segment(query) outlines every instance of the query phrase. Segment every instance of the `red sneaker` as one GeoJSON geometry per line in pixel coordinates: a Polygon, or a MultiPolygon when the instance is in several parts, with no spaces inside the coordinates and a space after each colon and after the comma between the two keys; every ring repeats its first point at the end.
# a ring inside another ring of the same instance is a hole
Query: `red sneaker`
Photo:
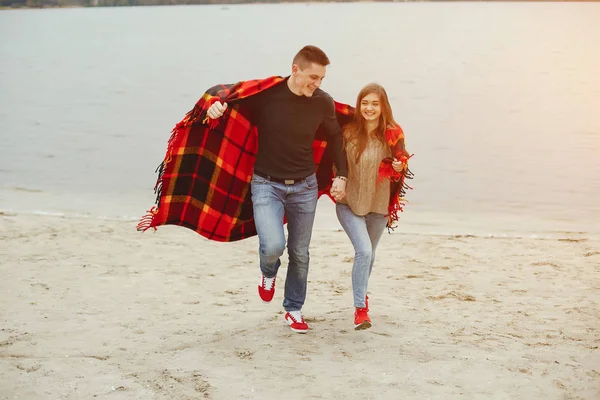
{"type": "Polygon", "coordinates": [[[289,312],[286,312],[285,317],[285,321],[289,324],[292,331],[299,333],[307,333],[309,327],[305,322],[303,317],[300,311],[293,311],[289,312]]]}
{"type": "Polygon", "coordinates": [[[274,296],[275,289],[275,285],[276,277],[268,278],[261,274],[261,281],[258,287],[258,291],[259,295],[263,302],[271,302],[274,296]]]}
{"type": "Polygon", "coordinates": [[[367,329],[371,327],[371,321],[368,315],[368,308],[356,308],[355,311],[354,318],[354,322],[355,330],[360,330],[367,329]]]}

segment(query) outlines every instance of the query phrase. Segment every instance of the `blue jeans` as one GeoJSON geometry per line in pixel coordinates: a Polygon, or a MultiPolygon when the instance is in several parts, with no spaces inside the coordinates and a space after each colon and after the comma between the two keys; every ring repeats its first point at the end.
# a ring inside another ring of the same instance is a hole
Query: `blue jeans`
{"type": "Polygon", "coordinates": [[[364,216],[358,216],[353,213],[349,206],[345,204],[337,203],[336,208],[336,214],[343,228],[347,234],[354,248],[355,252],[352,274],[352,281],[354,301],[354,307],[363,308],[366,306],[365,302],[368,286],[368,282],[374,262],[376,249],[387,222],[387,218],[384,214],[370,213],[364,216]]]}
{"type": "Polygon", "coordinates": [[[265,277],[270,278],[276,276],[281,263],[280,258],[284,251],[286,244],[283,221],[284,213],[287,219],[288,239],[287,246],[289,259],[285,286],[283,306],[286,311],[297,311],[301,310],[306,298],[308,270],[309,266],[309,245],[311,237],[318,197],[317,179],[314,173],[300,182],[289,185],[272,181],[254,174],[251,183],[254,218],[259,240],[259,246],[260,268],[265,277]]]}

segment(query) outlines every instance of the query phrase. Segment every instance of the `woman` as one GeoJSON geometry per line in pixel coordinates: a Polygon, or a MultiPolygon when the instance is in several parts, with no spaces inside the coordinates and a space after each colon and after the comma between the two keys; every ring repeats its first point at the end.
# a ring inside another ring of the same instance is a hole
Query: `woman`
{"type": "Polygon", "coordinates": [[[371,328],[371,323],[368,313],[368,299],[367,292],[368,282],[375,258],[375,250],[386,226],[393,228],[393,222],[398,219],[397,213],[402,210],[404,189],[404,177],[411,177],[407,167],[408,154],[404,147],[404,133],[393,117],[387,94],[383,87],[377,84],[369,84],[362,89],[358,95],[353,121],[344,127],[344,141],[348,162],[348,175],[345,194],[332,190],[331,194],[337,202],[336,211],[339,221],[352,242],[355,252],[352,274],[352,280],[355,312],[354,323],[356,330],[371,328]]]}

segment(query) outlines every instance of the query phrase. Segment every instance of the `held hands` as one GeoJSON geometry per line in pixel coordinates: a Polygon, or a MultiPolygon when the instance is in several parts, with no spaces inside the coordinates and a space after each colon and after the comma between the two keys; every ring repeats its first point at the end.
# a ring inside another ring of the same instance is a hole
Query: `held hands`
{"type": "Polygon", "coordinates": [[[210,107],[207,111],[207,113],[208,117],[212,119],[216,119],[222,116],[227,108],[227,103],[223,103],[223,104],[218,101],[213,104],[210,107]]]}
{"type": "Polygon", "coordinates": [[[336,201],[340,201],[342,199],[346,196],[345,190],[346,184],[346,179],[345,177],[341,177],[337,176],[333,181],[330,193],[332,196],[336,201]]]}

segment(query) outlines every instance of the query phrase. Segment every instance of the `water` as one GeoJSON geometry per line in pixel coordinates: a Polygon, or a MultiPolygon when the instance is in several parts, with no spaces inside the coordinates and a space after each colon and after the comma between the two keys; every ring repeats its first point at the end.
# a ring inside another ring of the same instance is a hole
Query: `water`
{"type": "MultiPolygon", "coordinates": [[[[153,203],[154,170],[163,157],[170,130],[193,105],[205,89],[216,84],[289,73],[292,55],[306,43],[323,47],[332,61],[323,88],[339,101],[353,104],[360,88],[373,80],[386,86],[397,119],[406,132],[408,150],[415,154],[410,167],[417,174],[401,224],[404,231],[447,234],[552,235],[566,231],[600,234],[600,46],[600,3],[349,3],[337,4],[228,5],[0,11],[0,211],[136,219],[153,203]]],[[[319,202],[319,226],[338,228],[330,201],[319,202]]]]}

